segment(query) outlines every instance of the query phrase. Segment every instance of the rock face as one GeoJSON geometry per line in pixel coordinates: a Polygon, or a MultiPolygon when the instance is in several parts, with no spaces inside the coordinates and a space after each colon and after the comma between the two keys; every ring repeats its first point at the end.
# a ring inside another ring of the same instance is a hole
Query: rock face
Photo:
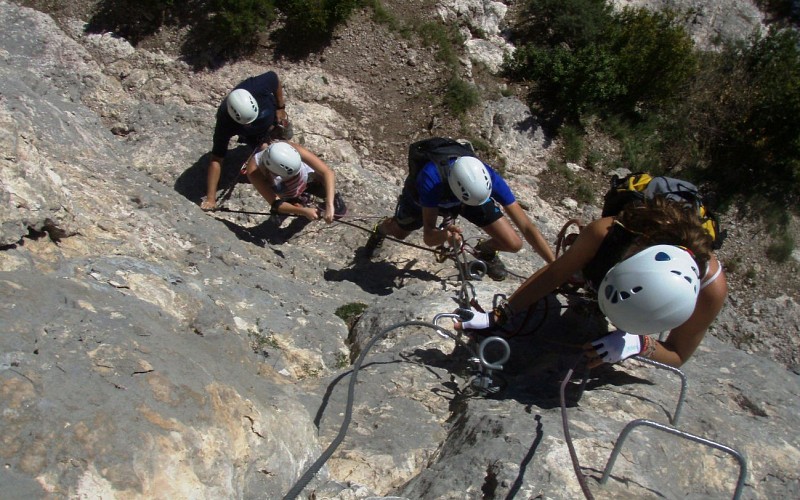
{"type": "MultiPolygon", "coordinates": [[[[427,251],[390,243],[371,262],[357,256],[367,234],[350,225],[269,219],[264,201],[234,174],[249,152],[237,147],[226,160],[231,172],[222,182],[235,188],[227,206],[239,212],[202,213],[199,208],[215,107],[232,82],[263,70],[245,62],[200,75],[167,56],[136,50],[115,37],[83,34],[79,20],[65,33],[45,14],[0,1],[0,146],[0,407],[2,496],[12,498],[275,498],[283,496],[336,436],[346,410],[352,360],[370,348],[358,375],[347,437],[301,494],[305,498],[580,498],[563,428],[558,388],[577,358],[575,347],[605,327],[587,303],[565,309],[556,297],[533,312],[524,333],[510,341],[511,356],[494,380],[507,386],[492,399],[477,395],[470,385],[469,347],[438,334],[430,323],[437,314],[451,311],[465,290],[485,304],[518,284],[478,282],[463,288],[452,263],[437,264],[427,251]],[[355,302],[369,305],[352,331],[334,312],[355,302]]],[[[589,374],[578,373],[565,390],[570,436],[590,489],[598,497],[644,498],[729,497],[741,471],[730,455],[646,429],[633,432],[605,485],[598,482],[620,430],[631,420],[644,417],[667,425],[675,415],[681,381],[673,374],[633,360],[589,374]]],[[[743,498],[796,498],[800,496],[799,377],[768,357],[749,354],[709,334],[685,369],[690,385],[677,425],[686,432],[735,448],[748,459],[743,498]]],[[[341,116],[325,103],[337,98],[357,107],[372,96],[367,86],[300,66],[281,69],[293,97],[289,104],[298,137],[330,163],[353,214],[373,214],[392,204],[403,174],[362,158],[369,137],[351,138],[341,116]]],[[[566,217],[563,209],[543,205],[536,197],[535,182],[547,144],[521,103],[508,98],[486,104],[481,128],[516,167],[513,187],[550,241],[566,217]]],[[[779,309],[761,306],[743,331],[783,327],[764,316],[798,306],[789,299],[779,309]]],[[[506,260],[510,268],[524,277],[542,265],[528,249],[506,260]]],[[[739,335],[743,317],[730,307],[721,323],[731,337],[739,335]]],[[[344,220],[364,228],[375,221],[354,217],[344,220]]]]}
{"type": "Polygon", "coordinates": [[[669,10],[677,14],[679,18],[687,20],[686,26],[696,43],[702,47],[711,48],[721,40],[733,40],[746,38],[759,29],[764,21],[764,15],[751,0],[719,0],[712,2],[693,0],[610,0],[617,8],[630,7],[642,7],[661,10],[669,10]]]}

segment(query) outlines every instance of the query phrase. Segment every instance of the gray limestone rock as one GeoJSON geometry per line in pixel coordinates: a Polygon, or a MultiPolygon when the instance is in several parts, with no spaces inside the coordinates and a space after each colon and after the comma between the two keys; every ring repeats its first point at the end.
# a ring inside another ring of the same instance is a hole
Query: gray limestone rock
{"type": "MultiPolygon", "coordinates": [[[[608,328],[593,306],[573,297],[550,298],[516,326],[508,361],[491,376],[501,390],[487,398],[476,391],[471,361],[477,343],[453,332],[448,317],[431,324],[438,314],[452,312],[466,291],[486,306],[519,282],[461,281],[452,262],[437,263],[429,251],[391,242],[371,262],[358,255],[372,223],[392,208],[404,172],[368,152],[382,147],[369,137],[369,118],[352,133],[328,102],[339,99],[356,109],[372,94],[365,82],[335,81],[305,66],[286,66],[297,136],[331,164],[354,217],[335,225],[269,217],[264,201],[236,173],[249,152],[234,147],[226,160],[224,183],[234,188],[225,212],[203,213],[199,208],[215,107],[231,82],[262,70],[245,61],[199,75],[167,56],[135,48],[112,36],[84,34],[77,19],[64,33],[47,15],[0,1],[0,145],[0,416],[3,495],[12,498],[275,498],[283,496],[338,435],[347,407],[353,361],[366,351],[354,386],[352,419],[339,446],[301,493],[303,498],[576,498],[581,496],[563,431],[559,387],[571,368],[577,368],[567,389],[566,415],[581,470],[596,498],[729,498],[739,472],[729,456],[641,429],[632,434],[606,486],[598,483],[617,436],[627,422],[641,417],[668,424],[676,411],[680,380],[673,374],[633,360],[586,374],[577,363],[581,344],[608,328]],[[367,307],[352,329],[336,312],[341,306],[367,307]]],[[[690,385],[680,416],[679,429],[734,447],[748,458],[744,498],[794,498],[800,496],[799,377],[774,360],[780,336],[752,342],[749,354],[734,341],[765,330],[796,331],[796,303],[784,299],[756,304],[746,321],[737,308],[728,309],[684,370],[690,385]]],[[[563,208],[545,206],[536,198],[536,172],[525,166],[547,147],[528,111],[512,98],[488,104],[482,129],[496,148],[514,158],[515,191],[536,214],[547,239],[554,237],[563,208]]],[[[510,268],[524,278],[542,264],[529,250],[506,259],[510,268]]],[[[499,345],[490,345],[485,353],[493,359],[499,345]]]]}

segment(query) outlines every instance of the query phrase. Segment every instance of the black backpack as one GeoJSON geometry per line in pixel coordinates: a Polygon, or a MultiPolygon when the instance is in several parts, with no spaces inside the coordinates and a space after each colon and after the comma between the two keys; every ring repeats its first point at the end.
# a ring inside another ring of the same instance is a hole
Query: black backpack
{"type": "Polygon", "coordinates": [[[646,173],[631,173],[623,178],[613,175],[610,188],[604,197],[604,203],[602,211],[602,217],[617,215],[630,203],[661,196],[672,201],[686,204],[696,208],[703,226],[713,239],[712,248],[717,249],[721,248],[727,232],[721,231],[718,219],[708,208],[696,186],[688,181],[663,176],[653,177],[646,173]]]}
{"type": "Polygon", "coordinates": [[[439,170],[440,177],[443,181],[447,179],[447,171],[450,161],[455,158],[463,156],[476,156],[472,146],[468,143],[464,144],[451,138],[435,137],[415,142],[409,146],[408,159],[409,174],[405,182],[405,187],[416,199],[416,178],[420,170],[429,162],[433,162],[439,170]]]}

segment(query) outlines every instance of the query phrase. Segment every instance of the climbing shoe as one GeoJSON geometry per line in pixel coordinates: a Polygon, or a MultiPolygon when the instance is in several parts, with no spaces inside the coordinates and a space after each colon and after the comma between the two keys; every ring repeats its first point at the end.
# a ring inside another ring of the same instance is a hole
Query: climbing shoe
{"type": "Polygon", "coordinates": [[[483,248],[483,241],[479,241],[475,248],[478,258],[486,263],[487,270],[486,274],[492,279],[496,281],[502,281],[506,279],[508,275],[508,272],[499,255],[499,252],[491,249],[483,248]]]}
{"type": "Polygon", "coordinates": [[[381,247],[385,239],[385,235],[379,231],[380,222],[374,226],[374,227],[364,247],[364,255],[369,258],[373,256],[376,251],[381,247]]]}
{"type": "Polygon", "coordinates": [[[508,275],[508,272],[506,268],[499,255],[495,254],[495,256],[491,260],[487,260],[481,259],[486,263],[487,269],[487,275],[492,279],[496,281],[501,281],[505,280],[508,275]]]}
{"type": "Polygon", "coordinates": [[[347,208],[345,203],[343,199],[337,191],[334,196],[334,219],[338,220],[344,216],[345,216],[347,212],[347,208]]]}

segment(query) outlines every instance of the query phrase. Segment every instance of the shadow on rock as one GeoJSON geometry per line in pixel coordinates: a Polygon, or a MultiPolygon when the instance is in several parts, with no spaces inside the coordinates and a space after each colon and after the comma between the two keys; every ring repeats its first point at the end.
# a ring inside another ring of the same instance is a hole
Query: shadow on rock
{"type": "Polygon", "coordinates": [[[348,266],[339,270],[329,269],[324,272],[324,280],[334,282],[349,281],[357,285],[370,294],[385,296],[390,294],[395,290],[402,288],[408,280],[437,281],[441,278],[430,272],[413,268],[419,260],[410,258],[404,265],[384,261],[374,262],[363,259],[359,259],[348,266]]]}
{"type": "Polygon", "coordinates": [[[503,341],[487,339],[500,337],[509,347],[508,359],[502,363],[502,369],[482,373],[491,379],[491,385],[496,392],[485,394],[493,399],[512,399],[521,403],[547,409],[558,407],[561,403],[561,384],[568,375],[570,379],[565,389],[566,406],[576,406],[585,390],[591,390],[607,385],[652,384],[649,380],[643,379],[610,365],[604,365],[591,371],[585,365],[583,351],[585,344],[605,334],[607,327],[605,320],[592,304],[569,299],[567,308],[552,295],[530,309],[518,315],[502,330],[474,331],[465,339],[468,347],[460,347],[448,356],[440,352],[416,352],[420,360],[456,373],[466,373],[474,378],[482,374],[467,362],[468,357],[481,356],[489,363],[499,363],[506,354],[503,341]]]}
{"type": "MultiPolygon", "coordinates": [[[[208,164],[210,160],[210,153],[206,153],[176,179],[174,186],[175,191],[194,203],[199,205],[206,192],[208,164]]],[[[217,197],[219,203],[226,191],[231,190],[239,184],[249,184],[246,175],[240,175],[240,169],[248,159],[251,152],[250,148],[244,145],[240,146],[228,152],[223,162],[220,180],[218,184],[217,197]]]]}
{"type": "Polygon", "coordinates": [[[285,227],[281,227],[282,221],[282,216],[272,215],[263,222],[255,226],[250,227],[246,227],[229,220],[219,217],[215,217],[220,221],[224,223],[240,240],[263,247],[268,244],[275,245],[284,244],[308,225],[311,221],[303,217],[293,217],[290,223],[285,227]]]}

